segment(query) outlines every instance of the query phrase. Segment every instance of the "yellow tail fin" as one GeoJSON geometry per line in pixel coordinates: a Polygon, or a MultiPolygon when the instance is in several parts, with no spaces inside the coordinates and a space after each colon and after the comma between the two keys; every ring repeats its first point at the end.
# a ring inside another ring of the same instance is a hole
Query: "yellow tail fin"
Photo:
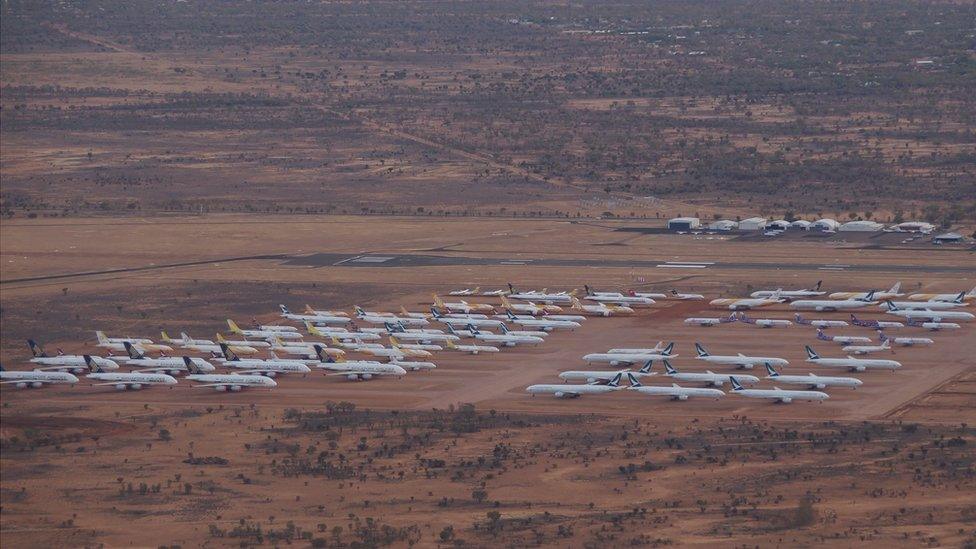
{"type": "Polygon", "coordinates": [[[241,334],[242,332],[238,325],[232,320],[231,319],[227,319],[227,323],[230,329],[233,333],[241,334]]]}

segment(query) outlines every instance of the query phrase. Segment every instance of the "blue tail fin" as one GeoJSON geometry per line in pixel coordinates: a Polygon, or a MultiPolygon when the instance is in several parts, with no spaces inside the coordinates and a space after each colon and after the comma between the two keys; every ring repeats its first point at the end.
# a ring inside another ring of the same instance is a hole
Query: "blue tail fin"
{"type": "Polygon", "coordinates": [[[818,354],[808,345],[804,347],[806,352],[809,359],[814,360],[815,360],[820,358],[818,354]]]}
{"type": "Polygon", "coordinates": [[[677,373],[676,369],[673,367],[669,361],[665,359],[664,361],[663,361],[666,374],[670,374],[669,375],[677,373]]]}
{"type": "Polygon", "coordinates": [[[648,359],[642,368],[640,368],[639,372],[645,374],[650,373],[652,366],[653,360],[649,360],[648,359]]]}
{"type": "Polygon", "coordinates": [[[48,356],[38,344],[32,339],[28,339],[27,343],[34,357],[46,357],[48,356]]]}
{"type": "Polygon", "coordinates": [[[705,348],[699,343],[695,342],[695,347],[699,357],[705,357],[709,356],[709,354],[705,348]]]}
{"type": "Polygon", "coordinates": [[[641,385],[637,377],[632,374],[634,373],[628,373],[627,376],[631,387],[640,387],[641,385]]]}
{"type": "Polygon", "coordinates": [[[766,362],[765,365],[767,372],[768,373],[770,377],[778,377],[778,373],[772,366],[769,362],[766,362]]]}
{"type": "Polygon", "coordinates": [[[608,383],[608,385],[612,387],[616,387],[618,386],[621,379],[622,375],[621,373],[617,373],[608,383]]]}
{"type": "Polygon", "coordinates": [[[735,391],[739,391],[743,390],[743,386],[740,383],[734,376],[730,376],[730,382],[732,386],[732,390],[735,391]]]}
{"type": "Polygon", "coordinates": [[[674,342],[670,342],[661,352],[661,354],[668,356],[672,354],[674,347],[675,343],[674,342]]]}

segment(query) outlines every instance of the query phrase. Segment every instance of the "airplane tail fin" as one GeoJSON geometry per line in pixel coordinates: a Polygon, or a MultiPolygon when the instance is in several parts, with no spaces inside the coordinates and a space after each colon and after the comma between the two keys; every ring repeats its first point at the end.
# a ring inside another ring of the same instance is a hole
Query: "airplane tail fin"
{"type": "Polygon", "coordinates": [[[827,341],[831,341],[831,338],[825,334],[822,330],[823,329],[818,329],[817,332],[816,336],[818,340],[827,341]]]}
{"type": "Polygon", "coordinates": [[[886,300],[885,303],[886,306],[889,311],[895,311],[899,310],[897,306],[890,300],[886,300]]]}
{"type": "Polygon", "coordinates": [[[651,371],[653,360],[648,360],[648,362],[647,360],[641,369],[640,367],[639,373],[641,373],[646,374],[651,372],[651,371]]]}
{"type": "Polygon", "coordinates": [[[169,337],[167,333],[165,331],[161,331],[161,338],[163,342],[168,343],[176,343],[178,342],[169,337]]]}
{"type": "Polygon", "coordinates": [[[279,307],[282,313],[286,315],[291,313],[290,312],[289,309],[283,304],[279,304],[279,307]]]}
{"type": "Polygon", "coordinates": [[[661,350],[661,354],[668,356],[672,354],[675,344],[674,342],[670,342],[665,348],[661,350]]]}
{"type": "Polygon", "coordinates": [[[306,329],[309,333],[309,334],[321,337],[321,333],[315,325],[308,321],[305,321],[305,325],[306,329]]]}
{"type": "Polygon", "coordinates": [[[133,359],[139,359],[144,358],[144,355],[135,348],[129,341],[124,341],[123,345],[129,357],[133,359]]]}
{"type": "Polygon", "coordinates": [[[700,343],[696,342],[695,345],[696,350],[699,357],[706,357],[710,355],[707,351],[700,343]]]}
{"type": "Polygon", "coordinates": [[[398,332],[402,333],[407,331],[405,326],[402,321],[398,320],[395,324],[397,333],[398,332]]]}
{"type": "Polygon", "coordinates": [[[96,363],[91,355],[83,355],[83,358],[90,371],[93,373],[97,373],[102,372],[101,367],[96,363]]]}
{"type": "MultiPolygon", "coordinates": [[[[451,349],[455,349],[457,348],[456,344],[454,344],[453,340],[447,339],[445,342],[446,346],[451,349]]],[[[451,333],[454,333],[452,328],[451,333]]],[[[450,324],[449,327],[450,329],[450,324]]]]}
{"type": "Polygon", "coordinates": [[[437,308],[437,307],[433,306],[429,308],[433,317],[433,318],[438,319],[442,318],[442,315],[437,308]]]}
{"type": "Polygon", "coordinates": [[[40,345],[36,343],[33,339],[28,339],[27,343],[31,351],[33,356],[38,358],[43,357],[47,357],[47,355],[40,346],[40,345]]]}
{"type": "Polygon", "coordinates": [[[809,359],[814,360],[818,359],[821,357],[808,345],[804,347],[806,352],[809,359]]]}
{"type": "Polygon", "coordinates": [[[108,342],[108,339],[102,331],[96,331],[96,337],[99,344],[103,344],[108,342]]]}
{"type": "Polygon", "coordinates": [[[384,322],[384,326],[387,332],[387,333],[391,334],[395,332],[396,331],[391,323],[387,322],[384,322]]]}
{"type": "Polygon", "coordinates": [[[617,387],[622,377],[622,373],[617,373],[608,383],[609,386],[613,387],[617,387]]]}
{"type": "Polygon", "coordinates": [[[226,341],[222,334],[218,332],[215,336],[218,343],[222,343],[226,341]]]}
{"type": "Polygon", "coordinates": [[[240,361],[239,357],[234,353],[226,343],[221,342],[219,345],[224,356],[226,360],[231,361],[240,361]]]}
{"type": "Polygon", "coordinates": [[[353,307],[356,313],[358,317],[359,315],[360,317],[365,316],[365,311],[359,306],[357,305],[353,307]]]}
{"type": "Polygon", "coordinates": [[[966,292],[960,292],[957,296],[953,301],[953,303],[960,304],[964,302],[966,296],[966,292]]]}
{"type": "Polygon", "coordinates": [[[435,306],[440,307],[445,307],[445,304],[437,294],[433,294],[433,302],[435,306]]]}
{"type": "Polygon", "coordinates": [[[898,294],[900,291],[901,283],[902,282],[898,281],[892,287],[889,291],[889,293],[894,294],[898,294]]]}
{"type": "Polygon", "coordinates": [[[822,280],[818,280],[814,288],[814,291],[820,291],[820,290],[822,286],[822,280]]]}
{"type": "Polygon", "coordinates": [[[868,293],[867,293],[861,301],[869,302],[873,301],[876,290],[871,289],[868,293]]]}
{"type": "Polygon", "coordinates": [[[506,314],[508,318],[508,319],[512,321],[517,320],[516,316],[514,315],[510,309],[506,309],[506,314]]]}
{"type": "Polygon", "coordinates": [[[232,332],[238,334],[242,334],[242,330],[239,327],[233,320],[229,319],[227,319],[227,323],[231,331],[232,332]]]}
{"type": "Polygon", "coordinates": [[[641,384],[636,376],[635,377],[633,373],[628,372],[627,374],[628,380],[630,384],[631,387],[641,387],[641,384]]]}
{"type": "Polygon", "coordinates": [[[584,287],[585,295],[589,296],[594,294],[593,293],[592,290],[588,285],[584,284],[584,287]]]}
{"type": "Polygon", "coordinates": [[[314,310],[309,304],[305,304],[305,307],[304,312],[307,314],[314,314],[315,311],[314,310]]]}
{"type": "Polygon", "coordinates": [[[743,390],[743,386],[740,383],[734,376],[730,376],[730,381],[732,386],[732,390],[735,391],[739,391],[743,390]]]}
{"type": "Polygon", "coordinates": [[[770,377],[778,377],[779,375],[778,373],[769,362],[766,362],[765,365],[767,372],[770,377]]]}
{"type": "Polygon", "coordinates": [[[409,313],[406,309],[405,306],[401,305],[400,310],[401,314],[406,317],[407,315],[408,317],[409,313]]]}
{"type": "Polygon", "coordinates": [[[500,329],[504,335],[509,333],[509,330],[507,326],[503,323],[501,323],[500,325],[500,329]]]}
{"type": "Polygon", "coordinates": [[[201,373],[199,367],[195,364],[191,358],[187,356],[183,356],[182,358],[185,365],[188,373],[193,374],[197,374],[201,373]]]}
{"type": "Polygon", "coordinates": [[[391,335],[389,337],[389,342],[390,340],[391,347],[398,348],[400,347],[400,342],[395,336],[391,335]]]}
{"type": "Polygon", "coordinates": [[[794,316],[794,322],[797,324],[802,324],[804,325],[808,323],[799,313],[795,313],[794,316]]]}
{"type": "Polygon", "coordinates": [[[667,359],[663,361],[666,374],[673,374],[677,373],[676,369],[675,369],[667,359]]]}
{"type": "Polygon", "coordinates": [[[975,287],[970,290],[970,291],[966,293],[966,296],[971,297],[976,297],[976,287],[975,287]]]}
{"type": "Polygon", "coordinates": [[[731,312],[729,316],[729,317],[724,321],[729,323],[738,321],[738,318],[735,312],[731,312]]]}
{"type": "Polygon", "coordinates": [[[325,351],[325,347],[318,343],[312,344],[317,357],[320,362],[326,363],[331,361],[331,357],[325,351]]]}
{"type": "Polygon", "coordinates": [[[473,335],[477,335],[481,333],[480,332],[473,324],[469,323],[466,325],[466,329],[472,333],[473,335]]]}

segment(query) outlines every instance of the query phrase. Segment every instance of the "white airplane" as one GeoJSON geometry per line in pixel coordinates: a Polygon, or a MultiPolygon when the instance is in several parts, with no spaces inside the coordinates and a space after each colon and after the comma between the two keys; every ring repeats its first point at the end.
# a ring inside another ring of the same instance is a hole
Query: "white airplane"
{"type": "Polygon", "coordinates": [[[731,365],[745,369],[752,369],[754,365],[768,362],[776,366],[786,366],[790,364],[786,359],[774,357],[748,356],[741,353],[734,355],[710,355],[702,345],[696,342],[695,345],[697,353],[696,359],[702,361],[716,364],[731,365]]]}
{"type": "Polygon", "coordinates": [[[544,339],[551,333],[539,330],[511,330],[503,323],[499,327],[503,335],[511,335],[525,337],[536,337],[544,339]]]}
{"type": "Polygon", "coordinates": [[[246,337],[241,340],[228,340],[224,338],[222,334],[218,333],[217,332],[215,342],[216,344],[225,343],[234,348],[248,348],[248,347],[257,349],[270,348],[271,344],[270,342],[263,340],[248,340],[246,337]]]}
{"type": "Polygon", "coordinates": [[[541,292],[537,291],[522,292],[516,291],[512,285],[508,283],[509,291],[508,298],[529,301],[543,302],[549,304],[571,304],[573,293],[547,293],[545,290],[541,292]]]}
{"type": "Polygon", "coordinates": [[[958,300],[966,302],[976,300],[976,287],[975,287],[969,291],[956,294],[944,294],[924,293],[912,294],[907,298],[911,300],[932,301],[950,301],[954,302],[958,300]]]}
{"type": "Polygon", "coordinates": [[[790,304],[791,308],[799,310],[832,311],[856,309],[862,308],[878,303],[872,299],[875,294],[873,290],[862,297],[854,297],[841,300],[835,300],[831,299],[825,300],[798,300],[794,301],[790,304]]]}
{"type": "Polygon", "coordinates": [[[393,340],[389,349],[381,346],[377,347],[362,345],[355,351],[381,358],[386,358],[391,361],[396,360],[401,360],[405,358],[429,358],[433,355],[428,351],[424,350],[399,348],[393,340]]]}
{"type": "MultiPolygon", "coordinates": [[[[276,338],[273,342],[270,348],[270,352],[279,352],[290,355],[296,355],[304,358],[313,359],[317,357],[318,352],[317,348],[322,346],[322,352],[331,356],[342,356],[346,353],[341,349],[325,347],[317,343],[295,342],[287,342],[276,338]]],[[[226,350],[221,346],[222,352],[226,355],[226,350]]]]}
{"type": "Polygon", "coordinates": [[[276,337],[280,337],[284,339],[302,339],[302,335],[296,331],[267,330],[262,325],[261,329],[249,329],[245,330],[240,328],[233,320],[227,318],[227,323],[231,331],[236,334],[246,337],[262,339],[268,339],[276,337]]]}
{"type": "Polygon", "coordinates": [[[907,347],[914,346],[924,346],[931,345],[935,342],[932,339],[924,337],[902,337],[888,338],[884,333],[879,331],[879,338],[883,341],[889,341],[896,345],[907,347]]]}
{"type": "Polygon", "coordinates": [[[445,303],[439,296],[433,293],[433,306],[446,310],[453,313],[462,313],[467,314],[475,312],[494,313],[496,308],[489,304],[473,304],[462,300],[458,302],[445,303]]]}
{"type": "Polygon", "coordinates": [[[97,346],[108,349],[114,352],[125,352],[124,343],[128,342],[136,346],[146,352],[172,352],[172,347],[162,344],[153,343],[152,340],[141,338],[109,338],[101,331],[96,331],[96,335],[98,342],[97,346]]]}
{"type": "Polygon", "coordinates": [[[534,396],[537,394],[550,394],[557,398],[576,398],[586,394],[604,394],[616,391],[623,388],[618,385],[623,374],[618,373],[606,384],[537,384],[526,387],[526,391],[534,396]]]}
{"type": "Polygon", "coordinates": [[[442,332],[410,331],[405,329],[401,326],[397,326],[387,323],[385,327],[389,335],[394,335],[398,340],[407,341],[412,341],[423,344],[429,344],[436,342],[456,341],[460,339],[458,335],[446,334],[442,332]]]}
{"type": "Polygon", "coordinates": [[[947,322],[920,322],[909,319],[907,321],[907,325],[911,327],[920,327],[931,331],[950,330],[954,330],[962,327],[957,323],[947,322]]]}
{"type": "Polygon", "coordinates": [[[509,294],[508,290],[500,289],[494,290],[489,290],[481,292],[480,296],[489,297],[499,297],[504,296],[509,294]]]}
{"type": "Polygon", "coordinates": [[[390,334],[389,339],[392,346],[398,349],[407,350],[416,350],[432,352],[441,351],[444,349],[441,345],[434,344],[412,343],[401,343],[395,334],[390,334]]]}
{"type": "Polygon", "coordinates": [[[812,288],[795,290],[762,290],[753,292],[749,295],[754,298],[770,298],[775,295],[787,301],[791,301],[798,298],[822,296],[827,292],[820,291],[822,281],[818,281],[816,285],[812,288]]]}
{"type": "MultiPolygon", "coordinates": [[[[282,374],[293,373],[308,374],[311,370],[302,360],[282,359],[272,352],[269,359],[240,358],[231,353],[223,363],[225,367],[233,368],[243,375],[259,375],[272,378],[282,374]]],[[[196,373],[203,373],[198,371],[196,373]]]]}
{"type": "Polygon", "coordinates": [[[704,300],[704,296],[701,294],[684,293],[680,293],[676,290],[672,289],[669,295],[669,299],[680,300],[704,300]]]}
{"type": "Polygon", "coordinates": [[[794,316],[794,322],[799,325],[809,325],[821,329],[835,327],[847,327],[849,324],[845,321],[818,319],[804,319],[798,312],[794,316]]]}
{"type": "Polygon", "coordinates": [[[179,340],[170,338],[166,332],[162,330],[161,335],[161,340],[165,343],[172,345],[183,346],[184,343],[209,345],[213,345],[216,343],[212,340],[200,339],[193,339],[184,332],[181,332],[179,340]]]}
{"type": "Polygon", "coordinates": [[[381,339],[380,333],[366,332],[351,332],[345,329],[333,329],[315,326],[307,322],[306,327],[310,334],[319,337],[332,339],[333,338],[342,341],[376,341],[381,339]]]}
{"type": "Polygon", "coordinates": [[[730,316],[725,318],[705,317],[692,317],[684,320],[684,324],[689,325],[697,325],[705,327],[711,327],[717,325],[734,322],[738,321],[734,312],[729,315],[730,316]]]}
{"type": "Polygon", "coordinates": [[[178,383],[176,379],[170,375],[159,373],[117,372],[104,372],[89,355],[84,355],[91,372],[84,377],[98,383],[91,384],[97,386],[113,386],[118,390],[137,390],[155,385],[167,385],[172,386],[178,383]]]}
{"type": "Polygon", "coordinates": [[[732,385],[732,389],[731,393],[750,398],[771,399],[778,403],[790,403],[795,400],[822,401],[829,399],[829,395],[821,391],[799,390],[784,390],[774,386],[774,389],[745,389],[733,375],[730,379],[732,385]]]}
{"type": "Polygon", "coordinates": [[[635,305],[640,305],[649,306],[655,303],[654,299],[647,297],[635,295],[627,295],[617,292],[596,292],[589,288],[589,286],[584,286],[586,293],[584,299],[600,303],[624,306],[635,305]]]}
{"type": "Polygon", "coordinates": [[[415,361],[393,361],[389,363],[402,367],[404,370],[409,371],[432,370],[436,368],[436,366],[433,362],[415,361]]]}
{"type": "Polygon", "coordinates": [[[859,319],[852,313],[850,316],[852,325],[862,327],[869,327],[879,329],[896,329],[905,327],[905,324],[898,322],[893,322],[873,320],[867,320],[859,319]]]}
{"type": "Polygon", "coordinates": [[[298,314],[290,312],[288,308],[283,304],[279,304],[281,311],[281,316],[286,319],[295,321],[306,322],[306,321],[321,324],[345,324],[349,323],[353,320],[347,316],[318,314],[298,314]]]}
{"type": "Polygon", "coordinates": [[[633,290],[627,290],[625,295],[629,295],[639,297],[644,297],[649,298],[655,300],[664,300],[670,298],[669,294],[664,293],[646,292],[640,292],[633,290]]]}
{"type": "Polygon", "coordinates": [[[238,392],[246,388],[273,388],[277,386],[277,382],[273,379],[269,377],[261,375],[247,375],[234,372],[227,374],[191,374],[185,377],[187,380],[200,383],[199,385],[194,385],[195,388],[211,387],[217,391],[224,392],[238,392]]]}
{"type": "Polygon", "coordinates": [[[318,365],[319,368],[330,371],[325,375],[334,376],[342,376],[353,381],[364,381],[380,376],[395,376],[400,377],[406,374],[406,370],[401,366],[394,362],[388,363],[381,363],[373,361],[348,361],[344,360],[336,361],[330,358],[318,365]]]}
{"type": "Polygon", "coordinates": [[[844,345],[848,345],[860,343],[870,343],[871,341],[870,337],[860,336],[838,335],[828,335],[818,328],[816,336],[818,340],[834,342],[844,345]]]}
{"type": "Polygon", "coordinates": [[[55,371],[31,370],[27,371],[8,371],[0,367],[0,384],[12,384],[16,389],[39,388],[46,385],[63,384],[68,384],[73,385],[78,382],[78,378],[72,374],[67,372],[55,371]]]}
{"type": "Polygon", "coordinates": [[[477,295],[480,291],[480,287],[475,287],[474,289],[464,288],[466,289],[454,290],[448,292],[448,296],[461,297],[477,295]]]}
{"type": "MultiPolygon", "coordinates": [[[[33,357],[29,362],[43,366],[40,368],[35,368],[35,370],[42,371],[55,371],[73,373],[71,374],[88,372],[89,368],[83,355],[67,355],[59,353],[57,356],[49,356],[43,350],[34,340],[28,338],[27,343],[32,353],[33,357]]],[[[93,356],[92,359],[98,366],[104,370],[115,370],[119,369],[119,365],[113,360],[108,358],[93,356]]]]}
{"type": "Polygon", "coordinates": [[[922,310],[941,311],[955,309],[960,307],[964,307],[968,304],[960,300],[960,301],[887,301],[879,306],[881,309],[890,304],[899,309],[908,310],[922,310]]]}
{"type": "Polygon", "coordinates": [[[674,343],[670,343],[667,347],[658,352],[622,353],[593,353],[582,356],[582,359],[589,363],[607,363],[611,366],[625,366],[640,363],[645,365],[648,361],[659,360],[680,356],[676,354],[672,354],[674,343]]]}
{"type": "Polygon", "coordinates": [[[496,352],[500,352],[498,348],[494,346],[478,345],[475,344],[471,345],[464,344],[460,345],[456,344],[451,340],[446,343],[448,351],[449,350],[468,353],[473,355],[485,352],[493,353],[496,352]]]}
{"type": "Polygon", "coordinates": [[[886,313],[891,315],[900,316],[913,321],[917,320],[939,322],[944,320],[953,321],[969,321],[976,318],[972,313],[961,311],[939,311],[908,309],[901,309],[895,306],[892,302],[888,301],[886,313]]]}
{"type": "Polygon", "coordinates": [[[761,328],[791,327],[793,323],[791,321],[783,319],[777,319],[761,318],[755,319],[747,317],[744,313],[739,313],[738,321],[748,324],[751,324],[761,328]]]}
{"type": "MultiPolygon", "coordinates": [[[[730,380],[729,374],[718,374],[706,369],[705,373],[697,372],[679,372],[672,366],[668,360],[664,360],[665,375],[677,381],[699,383],[703,383],[709,386],[720,387],[730,380]]],[[[737,375],[736,376],[742,383],[749,384],[754,384],[759,383],[759,379],[751,375],[737,375]]]]}
{"type": "Polygon", "coordinates": [[[782,303],[785,301],[779,294],[774,292],[770,297],[758,298],[726,298],[714,299],[708,303],[712,306],[726,307],[730,310],[735,311],[745,310],[782,303]]]}
{"type": "Polygon", "coordinates": [[[257,328],[258,330],[270,332],[280,335],[282,333],[291,333],[298,332],[298,328],[288,325],[259,325],[257,328]]]}
{"type": "Polygon", "coordinates": [[[504,296],[501,299],[502,307],[519,313],[523,313],[535,316],[548,313],[558,313],[563,310],[561,306],[547,304],[539,305],[529,301],[525,303],[513,303],[504,296]]]}
{"type": "Polygon", "coordinates": [[[643,394],[654,396],[665,396],[669,397],[673,400],[685,401],[692,397],[702,397],[718,399],[724,397],[725,393],[719,389],[709,388],[686,388],[674,383],[669,387],[663,386],[645,386],[640,383],[638,379],[631,374],[628,374],[630,385],[627,390],[634,390],[643,394]]]}
{"type": "Polygon", "coordinates": [[[230,342],[224,342],[219,336],[216,344],[195,344],[185,343],[181,346],[185,349],[202,353],[210,353],[219,356],[222,352],[220,345],[224,344],[229,345],[234,352],[240,355],[254,355],[259,352],[256,347],[249,345],[230,345],[230,342]]]}
{"type": "Polygon", "coordinates": [[[807,361],[824,367],[839,368],[844,368],[853,371],[861,372],[874,369],[893,370],[900,368],[901,364],[895,360],[877,359],[861,359],[848,356],[845,358],[822,358],[809,346],[804,346],[808,357],[807,361]]]}
{"type": "Polygon", "coordinates": [[[600,316],[607,317],[619,314],[634,314],[634,309],[630,307],[604,303],[592,304],[582,304],[579,300],[574,297],[572,309],[600,316]]]}
{"type": "Polygon", "coordinates": [[[877,345],[847,345],[840,349],[844,352],[855,355],[863,355],[875,352],[891,351],[891,344],[886,340],[882,340],[881,344],[877,345]]]}
{"type": "Polygon", "coordinates": [[[613,348],[606,351],[610,353],[659,353],[664,350],[665,346],[664,347],[663,341],[659,341],[654,347],[648,348],[613,348]]]}
{"type": "Polygon", "coordinates": [[[305,314],[313,315],[318,316],[344,316],[349,317],[348,313],[343,311],[329,310],[319,310],[313,309],[310,305],[306,304],[304,310],[305,314]]]}
{"type": "Polygon", "coordinates": [[[214,371],[215,369],[213,365],[207,361],[201,358],[179,357],[167,357],[153,358],[147,357],[132,345],[126,342],[126,350],[128,354],[128,358],[121,359],[129,366],[141,368],[137,371],[144,373],[152,372],[173,375],[189,371],[184,361],[189,360],[195,364],[198,370],[203,372],[214,371]]]}
{"type": "Polygon", "coordinates": [[[448,316],[441,314],[437,308],[433,307],[431,309],[433,319],[441,323],[454,327],[462,327],[468,324],[472,324],[480,328],[497,328],[505,323],[501,320],[468,316],[448,316]]]}
{"type": "Polygon", "coordinates": [[[868,292],[836,292],[827,296],[831,299],[848,300],[857,299],[865,301],[876,300],[885,300],[903,296],[903,293],[899,293],[901,284],[898,281],[889,291],[878,291],[872,290],[868,292]]]}
{"type": "Polygon", "coordinates": [[[618,375],[626,374],[630,377],[648,377],[658,375],[654,372],[651,372],[651,366],[653,361],[648,360],[641,369],[636,372],[632,372],[629,370],[609,371],[591,370],[582,370],[566,371],[559,374],[559,378],[565,381],[580,381],[591,384],[607,383],[618,375]]]}
{"type": "Polygon", "coordinates": [[[472,333],[475,339],[491,343],[496,343],[511,347],[522,344],[528,344],[537,345],[545,341],[542,337],[516,335],[511,333],[496,334],[488,332],[480,332],[474,325],[468,325],[467,330],[472,333]]]}
{"type": "Polygon", "coordinates": [[[384,324],[388,322],[394,323],[399,322],[406,326],[425,326],[429,325],[429,321],[425,318],[403,317],[399,317],[391,314],[387,315],[383,315],[367,312],[357,306],[355,307],[357,318],[371,324],[384,324]]]}
{"type": "Polygon", "coordinates": [[[818,376],[812,373],[805,375],[783,375],[777,372],[771,365],[767,364],[766,367],[768,374],[765,378],[787,384],[804,385],[811,389],[824,389],[828,387],[849,387],[855,389],[864,383],[857,378],[845,377],[818,376]]]}
{"type": "Polygon", "coordinates": [[[511,311],[506,311],[509,321],[520,326],[537,328],[544,331],[551,331],[555,329],[565,329],[574,330],[582,326],[578,322],[569,320],[557,320],[545,318],[540,319],[534,318],[518,317],[511,313],[511,311]]]}

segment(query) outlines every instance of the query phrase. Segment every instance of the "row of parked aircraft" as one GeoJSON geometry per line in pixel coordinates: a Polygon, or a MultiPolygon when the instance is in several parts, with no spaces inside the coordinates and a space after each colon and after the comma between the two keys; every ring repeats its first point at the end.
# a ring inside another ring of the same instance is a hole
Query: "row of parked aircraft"
{"type": "MultiPolygon", "coordinates": [[[[889,291],[870,290],[863,292],[838,292],[830,294],[827,298],[821,298],[826,292],[820,291],[822,281],[812,288],[793,290],[764,290],[753,292],[746,298],[721,298],[710,301],[710,305],[736,311],[758,308],[783,303],[789,303],[791,308],[799,310],[828,311],[835,311],[861,309],[873,305],[877,305],[890,311],[944,311],[965,306],[976,299],[976,287],[969,291],[956,294],[913,294],[908,301],[893,301],[904,295],[900,290],[900,283],[896,283],[889,291]]],[[[936,316],[924,317],[932,319],[951,318],[951,316],[936,316]]]]}

